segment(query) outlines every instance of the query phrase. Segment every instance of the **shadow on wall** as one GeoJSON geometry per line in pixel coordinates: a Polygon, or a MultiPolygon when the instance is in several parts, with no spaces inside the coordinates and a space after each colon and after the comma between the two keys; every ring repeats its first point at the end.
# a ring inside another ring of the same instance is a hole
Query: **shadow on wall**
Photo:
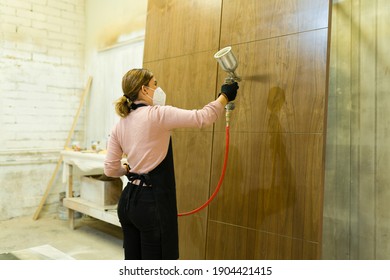
{"type": "Polygon", "coordinates": [[[250,75],[246,76],[241,79],[246,80],[257,82],[263,82],[263,83],[268,81],[269,79],[268,75],[250,75]]]}
{"type": "MultiPolygon", "coordinates": [[[[271,164],[270,185],[267,187],[262,189],[266,204],[264,207],[264,213],[265,217],[270,216],[276,213],[284,216],[288,215],[287,209],[294,204],[296,195],[296,187],[295,178],[285,144],[285,134],[283,134],[283,128],[279,119],[279,115],[285,103],[285,91],[279,87],[272,87],[269,92],[267,102],[267,107],[270,112],[270,116],[268,122],[268,131],[271,132],[269,143],[271,162],[268,164],[271,164]]],[[[284,220],[290,220],[286,216],[284,220]]]]}

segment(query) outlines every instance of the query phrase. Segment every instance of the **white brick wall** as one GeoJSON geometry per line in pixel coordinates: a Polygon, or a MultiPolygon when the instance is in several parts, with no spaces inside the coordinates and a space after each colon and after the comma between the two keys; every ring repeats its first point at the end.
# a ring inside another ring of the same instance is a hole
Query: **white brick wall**
{"type": "MultiPolygon", "coordinates": [[[[84,68],[85,30],[84,0],[0,0],[0,9],[0,113],[0,220],[22,215],[32,215],[38,206],[59,155],[57,152],[63,147],[74,118],[87,79],[84,68]]],[[[58,192],[63,188],[59,178],[53,188],[55,190],[47,200],[49,204],[58,201],[58,192]]],[[[84,117],[81,116],[75,134],[76,140],[84,140],[84,117]]]]}

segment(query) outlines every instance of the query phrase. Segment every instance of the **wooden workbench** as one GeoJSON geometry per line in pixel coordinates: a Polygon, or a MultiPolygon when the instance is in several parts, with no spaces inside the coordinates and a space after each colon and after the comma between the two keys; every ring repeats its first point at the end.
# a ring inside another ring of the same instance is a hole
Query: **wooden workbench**
{"type": "MultiPolygon", "coordinates": [[[[90,175],[103,174],[105,154],[79,152],[66,150],[61,152],[63,159],[63,181],[67,183],[66,196],[63,201],[63,205],[69,209],[68,215],[69,225],[71,229],[74,229],[74,211],[80,212],[100,220],[119,226],[120,224],[117,216],[116,205],[110,206],[104,206],[98,205],[80,197],[73,197],[73,180],[74,168],[78,168],[83,175],[90,175]]],[[[127,178],[121,178],[123,182],[126,182],[127,178]]]]}

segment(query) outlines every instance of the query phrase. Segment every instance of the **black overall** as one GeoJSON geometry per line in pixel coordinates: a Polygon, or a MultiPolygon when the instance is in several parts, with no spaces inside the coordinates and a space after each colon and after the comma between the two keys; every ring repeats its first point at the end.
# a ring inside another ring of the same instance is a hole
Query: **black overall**
{"type": "MultiPolygon", "coordinates": [[[[123,191],[118,204],[118,215],[122,228],[124,236],[124,242],[123,246],[125,253],[125,259],[169,259],[173,260],[178,259],[179,255],[178,242],[178,228],[177,215],[176,192],[173,158],[172,145],[170,140],[167,154],[164,160],[153,170],[146,174],[139,174],[131,173],[127,174],[129,182],[123,191]]],[[[146,105],[142,104],[135,105],[133,102],[133,109],[146,105]]]]}

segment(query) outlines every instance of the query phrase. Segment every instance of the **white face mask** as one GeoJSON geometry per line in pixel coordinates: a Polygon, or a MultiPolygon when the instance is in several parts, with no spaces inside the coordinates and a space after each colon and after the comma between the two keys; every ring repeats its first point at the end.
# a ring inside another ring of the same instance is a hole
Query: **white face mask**
{"type": "Polygon", "coordinates": [[[164,106],[166,101],[166,95],[164,91],[159,87],[155,88],[157,89],[152,89],[148,87],[149,89],[154,90],[153,100],[152,98],[151,98],[147,95],[153,101],[153,105],[157,105],[164,106]]]}

